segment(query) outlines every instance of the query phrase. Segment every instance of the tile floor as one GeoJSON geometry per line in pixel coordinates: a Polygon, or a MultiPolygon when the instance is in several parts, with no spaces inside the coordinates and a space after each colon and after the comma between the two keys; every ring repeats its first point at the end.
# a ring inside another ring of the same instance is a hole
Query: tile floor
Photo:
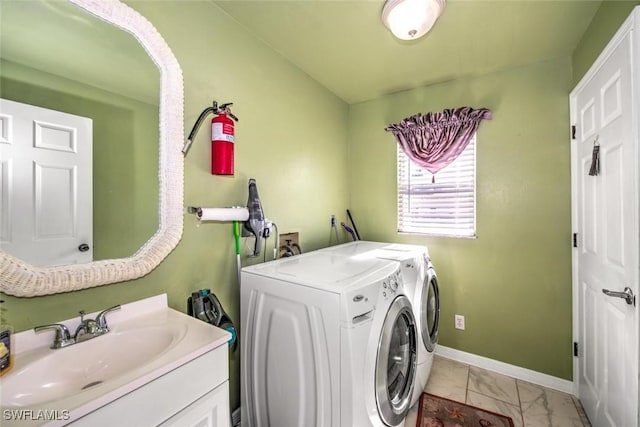
{"type": "MultiPolygon", "coordinates": [[[[451,360],[436,356],[434,362],[429,381],[425,389],[429,393],[509,416],[513,419],[515,427],[591,427],[578,400],[571,395],[451,360]]],[[[404,427],[415,427],[418,403],[409,412],[404,427]]]]}

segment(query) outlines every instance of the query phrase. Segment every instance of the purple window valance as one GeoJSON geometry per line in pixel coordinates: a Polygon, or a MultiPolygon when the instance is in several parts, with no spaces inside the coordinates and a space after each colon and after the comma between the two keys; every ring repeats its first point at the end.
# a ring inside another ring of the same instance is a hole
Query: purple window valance
{"type": "Polygon", "coordinates": [[[491,110],[484,108],[476,110],[470,107],[461,107],[456,109],[446,109],[440,113],[427,113],[423,115],[419,113],[407,118],[396,124],[391,124],[384,129],[393,133],[400,147],[410,160],[434,174],[450,164],[458,157],[467,146],[476,131],[482,119],[492,119],[491,110]]]}

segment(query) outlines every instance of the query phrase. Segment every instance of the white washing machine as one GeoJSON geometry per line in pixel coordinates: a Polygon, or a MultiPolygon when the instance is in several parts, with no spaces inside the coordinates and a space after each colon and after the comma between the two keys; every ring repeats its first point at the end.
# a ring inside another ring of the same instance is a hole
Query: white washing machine
{"type": "Polygon", "coordinates": [[[318,251],[244,268],[241,274],[241,398],[243,426],[248,427],[338,427],[401,426],[409,409],[417,365],[418,332],[410,300],[404,291],[403,278],[398,262],[374,258],[354,259],[325,252],[318,251]]]}
{"type": "Polygon", "coordinates": [[[393,260],[400,262],[406,291],[410,297],[419,333],[418,363],[411,405],[417,402],[429,379],[438,337],[440,308],[438,280],[436,273],[428,253],[428,249],[424,246],[404,244],[395,244],[379,242],[357,241],[325,248],[320,250],[356,259],[364,259],[373,258],[393,260]]]}

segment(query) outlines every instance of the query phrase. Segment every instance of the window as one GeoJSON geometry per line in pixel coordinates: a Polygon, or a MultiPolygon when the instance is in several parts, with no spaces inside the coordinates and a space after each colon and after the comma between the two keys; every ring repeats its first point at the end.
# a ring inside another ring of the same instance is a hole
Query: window
{"type": "Polygon", "coordinates": [[[413,233],[457,237],[475,237],[475,180],[476,136],[474,136],[468,145],[455,161],[437,173],[433,182],[431,173],[411,162],[398,145],[398,231],[404,233],[413,233]]]}

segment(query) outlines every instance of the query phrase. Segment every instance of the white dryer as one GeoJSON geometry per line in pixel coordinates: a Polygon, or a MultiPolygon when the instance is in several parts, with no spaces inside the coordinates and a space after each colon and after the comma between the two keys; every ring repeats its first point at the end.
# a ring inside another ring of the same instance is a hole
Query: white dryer
{"type": "Polygon", "coordinates": [[[417,402],[428,381],[438,338],[440,308],[439,291],[437,275],[429,256],[428,249],[424,246],[404,244],[395,244],[380,242],[358,241],[326,248],[321,250],[354,259],[368,259],[373,258],[393,260],[400,262],[406,292],[410,297],[419,333],[418,363],[411,405],[417,402]]]}
{"type": "Polygon", "coordinates": [[[379,259],[354,259],[325,252],[316,251],[293,257],[243,268],[241,275],[241,397],[243,426],[248,427],[370,427],[401,426],[409,409],[417,363],[418,334],[410,300],[404,292],[403,279],[398,262],[379,259]]]}

